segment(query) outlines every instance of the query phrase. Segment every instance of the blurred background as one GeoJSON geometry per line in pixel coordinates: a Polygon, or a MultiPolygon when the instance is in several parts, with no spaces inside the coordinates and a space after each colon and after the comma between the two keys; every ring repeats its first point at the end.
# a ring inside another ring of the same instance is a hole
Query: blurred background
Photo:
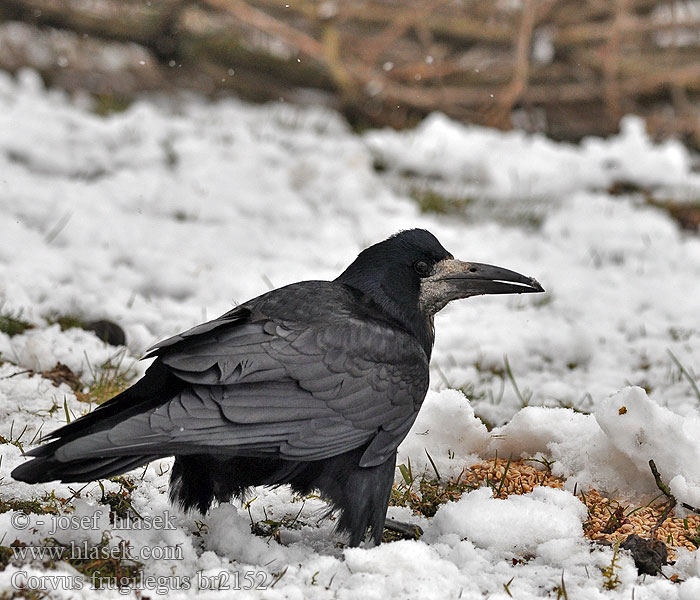
{"type": "Polygon", "coordinates": [[[211,96],[231,94],[254,101],[280,100],[328,105],[341,111],[356,129],[387,125],[398,128],[412,126],[430,112],[439,111],[456,120],[492,127],[542,132],[555,139],[575,141],[589,134],[605,136],[617,132],[621,116],[633,113],[644,117],[648,131],[655,140],[676,136],[695,148],[700,146],[699,96],[700,92],[700,3],[658,0],[378,0],[373,1],[257,0],[4,0],[0,5],[0,68],[13,73],[26,66],[38,70],[46,84],[72,91],[83,90],[95,96],[102,113],[126,108],[138,92],[189,89],[211,96]]]}

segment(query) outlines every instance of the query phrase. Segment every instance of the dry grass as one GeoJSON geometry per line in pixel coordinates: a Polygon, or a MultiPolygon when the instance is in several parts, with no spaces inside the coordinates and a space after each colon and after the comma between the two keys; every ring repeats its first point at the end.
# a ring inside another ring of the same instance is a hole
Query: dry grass
{"type": "Polygon", "coordinates": [[[101,365],[96,369],[90,367],[93,380],[91,384],[81,390],[76,392],[76,397],[79,401],[97,404],[101,404],[127,389],[132,383],[136,374],[130,365],[125,364],[125,353],[123,350],[116,353],[114,357],[101,365]]]}

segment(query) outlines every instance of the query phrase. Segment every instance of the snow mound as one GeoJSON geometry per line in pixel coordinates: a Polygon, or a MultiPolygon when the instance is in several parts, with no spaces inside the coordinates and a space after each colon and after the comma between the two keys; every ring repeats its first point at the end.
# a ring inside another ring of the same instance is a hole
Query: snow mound
{"type": "Polygon", "coordinates": [[[432,521],[427,536],[428,541],[439,539],[440,535],[456,535],[470,540],[477,546],[510,556],[519,555],[538,555],[539,545],[546,544],[551,548],[560,543],[579,542],[583,535],[581,523],[585,520],[587,512],[586,506],[568,491],[545,487],[535,488],[532,492],[521,495],[512,495],[505,499],[493,498],[493,491],[486,486],[462,496],[459,501],[446,504],[440,508],[432,521]]]}

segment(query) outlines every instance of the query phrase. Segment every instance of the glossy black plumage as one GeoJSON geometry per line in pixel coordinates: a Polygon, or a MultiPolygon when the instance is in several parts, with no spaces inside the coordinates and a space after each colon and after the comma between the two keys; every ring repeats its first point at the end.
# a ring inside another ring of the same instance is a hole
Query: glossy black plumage
{"type": "MultiPolygon", "coordinates": [[[[428,365],[433,342],[432,314],[453,298],[455,285],[474,288],[474,280],[492,282],[494,278],[480,279],[456,260],[427,231],[411,229],[367,249],[334,281],[305,281],[274,290],[240,306],[214,320],[159,343],[148,356],[156,359],[139,382],[91,413],[50,434],[50,443],[27,452],[33,459],[12,471],[13,478],[29,482],[59,480],[77,482],[115,475],[159,457],[175,455],[170,494],[173,501],[205,513],[213,501],[243,496],[249,486],[289,484],[302,494],[318,489],[340,513],[337,527],[350,534],[350,544],[359,545],[369,528],[373,542],[380,540],[393,479],[396,450],[416,418],[428,388],[428,365]],[[419,275],[417,260],[430,265],[432,276],[419,275]],[[442,289],[451,297],[441,300],[442,289]]],[[[459,294],[512,292],[502,281],[520,282],[521,291],[542,291],[537,283],[516,273],[478,264],[499,271],[499,281],[492,290],[459,294]]]]}

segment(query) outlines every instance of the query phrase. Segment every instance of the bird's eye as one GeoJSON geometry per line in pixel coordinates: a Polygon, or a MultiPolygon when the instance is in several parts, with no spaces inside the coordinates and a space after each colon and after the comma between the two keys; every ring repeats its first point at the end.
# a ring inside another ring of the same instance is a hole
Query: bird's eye
{"type": "Polygon", "coordinates": [[[430,271],[430,267],[427,261],[421,260],[417,260],[413,266],[415,271],[419,276],[424,277],[428,275],[430,271]]]}

